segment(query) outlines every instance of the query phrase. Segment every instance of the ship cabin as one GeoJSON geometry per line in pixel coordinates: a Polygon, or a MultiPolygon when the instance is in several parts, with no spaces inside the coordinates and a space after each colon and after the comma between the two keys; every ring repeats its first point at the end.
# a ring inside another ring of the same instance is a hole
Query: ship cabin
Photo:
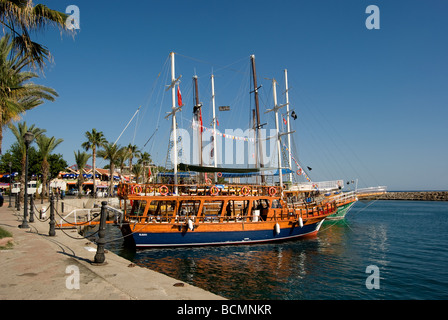
{"type": "Polygon", "coordinates": [[[335,205],[330,203],[322,203],[318,206],[305,204],[301,205],[296,204],[292,206],[283,201],[279,191],[276,187],[253,186],[225,186],[219,187],[211,185],[205,186],[178,186],[178,194],[174,196],[172,186],[163,185],[159,186],[152,185],[144,186],[123,185],[119,189],[119,196],[124,202],[125,220],[132,223],[183,223],[190,219],[196,223],[257,222],[288,221],[286,220],[296,221],[300,217],[304,220],[314,217],[322,217],[334,213],[336,209],[335,205]]]}

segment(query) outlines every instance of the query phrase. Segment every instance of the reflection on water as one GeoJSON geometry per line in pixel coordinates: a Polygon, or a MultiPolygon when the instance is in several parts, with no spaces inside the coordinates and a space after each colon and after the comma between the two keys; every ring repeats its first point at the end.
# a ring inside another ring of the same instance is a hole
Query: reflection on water
{"type": "Polygon", "coordinates": [[[307,292],[311,290],[316,292],[318,285],[310,285],[308,279],[315,279],[320,282],[324,281],[321,277],[325,273],[337,268],[333,265],[335,261],[334,256],[340,256],[346,249],[345,240],[350,229],[345,221],[334,221],[330,223],[324,223],[320,234],[326,234],[302,240],[268,244],[208,247],[131,250],[121,248],[118,253],[142,267],[146,267],[231,299],[298,299],[307,298],[307,292]]]}
{"type": "MultiPolygon", "coordinates": [[[[445,267],[448,255],[447,242],[448,210],[446,205],[383,201],[370,206],[363,203],[357,203],[345,220],[324,222],[317,236],[305,239],[278,243],[251,245],[213,247],[134,250],[125,249],[120,241],[108,244],[108,249],[143,267],[152,269],[230,299],[273,299],[277,300],[298,299],[447,299],[448,275],[445,267]],[[366,267],[370,265],[377,265],[380,271],[380,290],[368,290],[365,285],[367,276],[366,267]],[[438,231],[438,237],[434,237],[433,231],[438,231]]],[[[121,237],[117,227],[108,227],[108,236],[112,239],[121,237]]]]}

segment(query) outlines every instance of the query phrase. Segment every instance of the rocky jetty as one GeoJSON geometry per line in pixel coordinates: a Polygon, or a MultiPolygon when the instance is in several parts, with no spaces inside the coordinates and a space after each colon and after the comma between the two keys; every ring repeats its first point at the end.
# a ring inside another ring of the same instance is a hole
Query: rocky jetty
{"type": "Polygon", "coordinates": [[[419,192],[388,192],[384,194],[375,196],[371,196],[367,198],[362,198],[364,199],[387,200],[401,200],[424,201],[448,201],[448,191],[421,191],[419,192]]]}

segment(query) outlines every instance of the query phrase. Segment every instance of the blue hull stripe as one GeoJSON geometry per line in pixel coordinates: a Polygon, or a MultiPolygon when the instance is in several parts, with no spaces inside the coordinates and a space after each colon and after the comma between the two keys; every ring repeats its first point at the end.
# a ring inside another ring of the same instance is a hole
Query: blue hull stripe
{"type": "Polygon", "coordinates": [[[240,244],[244,244],[284,240],[290,239],[306,235],[314,232],[319,229],[321,222],[300,227],[299,226],[281,229],[278,235],[274,229],[270,230],[242,231],[220,232],[197,232],[188,230],[184,232],[156,233],[134,233],[133,236],[136,247],[151,247],[174,246],[192,246],[215,245],[240,244]]]}

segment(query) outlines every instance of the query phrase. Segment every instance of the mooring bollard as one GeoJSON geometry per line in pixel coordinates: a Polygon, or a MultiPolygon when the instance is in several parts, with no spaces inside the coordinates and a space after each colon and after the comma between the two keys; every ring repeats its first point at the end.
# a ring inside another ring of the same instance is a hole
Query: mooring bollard
{"type": "Polygon", "coordinates": [[[54,198],[53,193],[50,198],[50,221],[49,223],[50,227],[49,232],[49,236],[54,236],[56,235],[55,230],[54,210],[54,198]]]}
{"type": "Polygon", "coordinates": [[[102,264],[105,262],[105,258],[104,249],[105,243],[106,225],[107,211],[106,209],[107,201],[102,201],[101,204],[102,204],[100,217],[99,234],[98,232],[99,237],[97,241],[97,251],[94,258],[94,263],[98,264],[102,264]]]}
{"type": "Polygon", "coordinates": [[[34,222],[34,207],[33,209],[34,203],[34,199],[33,194],[31,194],[29,195],[30,199],[30,203],[29,216],[29,221],[30,223],[34,222]]]}

